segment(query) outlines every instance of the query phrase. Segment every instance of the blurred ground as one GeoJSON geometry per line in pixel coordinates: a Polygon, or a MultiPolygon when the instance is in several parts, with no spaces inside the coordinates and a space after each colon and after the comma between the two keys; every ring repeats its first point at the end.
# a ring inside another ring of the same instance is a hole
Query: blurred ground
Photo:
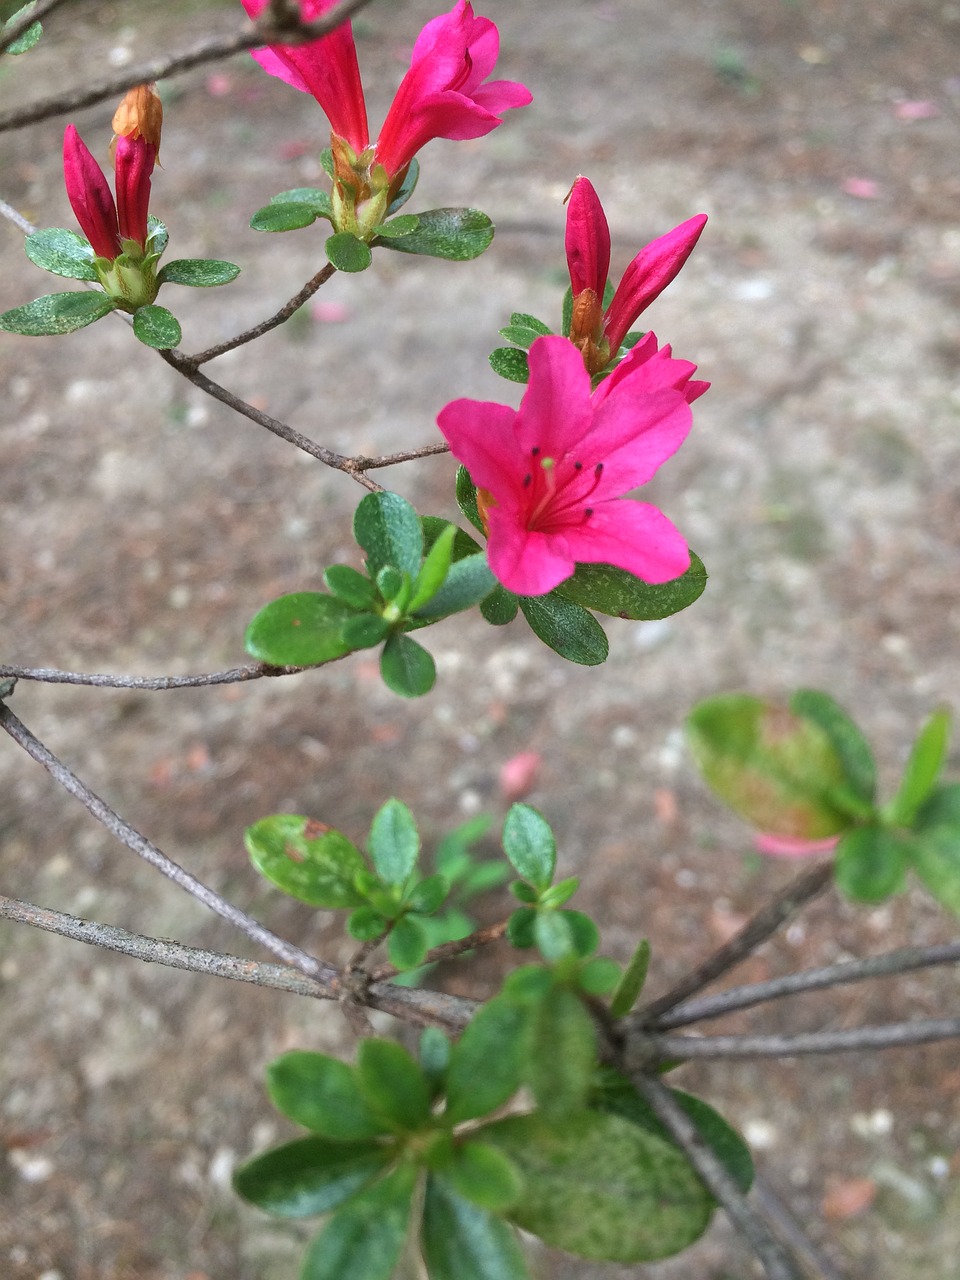
{"type": "MultiPolygon", "coordinates": [[[[362,655],[302,679],[178,693],[141,694],[19,685],[14,710],[95,789],[169,853],[277,930],[334,960],[344,953],[336,926],[266,889],[245,861],[243,826],[274,810],[308,812],[360,839],[384,797],[402,795],[432,839],[478,809],[498,813],[497,770],[518,750],[539,750],[546,761],[532,799],[559,829],[564,872],[583,875],[582,904],[604,922],[604,950],[624,960],[640,934],[652,938],[658,989],[716,945],[793,870],[749,856],[746,832],[707,798],[682,752],[682,717],[698,697],[736,687],[777,694],[801,684],[829,689],[854,712],[876,744],[889,786],[921,717],[937,700],[957,701],[960,300],[960,6],[915,0],[483,1],[503,33],[502,76],[528,81],[537,101],[484,141],[430,146],[415,207],[474,202],[495,217],[499,235],[481,262],[455,267],[380,253],[365,276],[338,279],[284,330],[209,367],[229,387],[337,450],[379,452],[434,442],[436,410],[456,396],[513,397],[485,361],[512,309],[557,318],[564,281],[562,197],[579,171],[597,185],[614,230],[616,270],[647,240],[700,209],[712,220],[684,275],[649,313],[649,324],[714,382],[686,446],[656,480],[652,496],[688,535],[712,574],[704,600],[667,623],[610,623],[611,660],[599,671],[573,668],[536,643],[521,622],[493,633],[478,620],[445,623],[425,636],[441,671],[434,694],[410,706],[388,693],[362,655]]],[[[274,594],[314,585],[323,565],[348,555],[355,486],[197,394],[112,321],[64,339],[0,341],[0,656],[11,663],[147,673],[211,670],[241,662],[244,623],[274,594]]],[[[337,1011],[221,981],[157,970],[5,923],[0,939],[0,1276],[15,1280],[290,1280],[304,1233],[240,1206],[227,1190],[231,1164],[286,1132],[261,1093],[263,1064],[290,1046],[350,1052],[337,1011]]],[[[746,1129],[765,1172],[855,1280],[946,1280],[960,1273],[960,1069],[955,1044],[909,1053],[683,1070],[681,1077],[746,1129]],[[849,1213],[860,1178],[878,1192],[871,1208],[849,1213]]],[[[230,290],[168,294],[195,351],[261,318],[290,296],[321,262],[319,230],[258,238],[246,222],[275,191],[318,180],[324,124],[316,106],[242,59],[172,81],[154,208],[171,226],[172,256],[220,255],[244,267],[230,290]]],[[[244,943],[113,843],[11,743],[2,747],[1,890],[124,927],[241,953],[244,943]]],[[[0,71],[4,108],[235,22],[232,3],[135,5],[78,0],[55,17],[40,48],[0,71]]],[[[827,897],[735,976],[740,981],[956,935],[956,924],[917,891],[885,908],[856,910],[827,897]]],[[[795,1002],[716,1025],[718,1029],[806,1030],[957,1011],[958,975],[946,970],[795,1002]]],[[[0,195],[40,225],[73,225],[59,173],[60,120],[0,138],[0,195]]],[[[356,26],[375,118],[399,78],[414,34],[436,5],[375,3],[356,26]]],[[[755,1272],[745,1250],[722,1221],[679,1261],[633,1270],[654,1280],[743,1280],[755,1272]]],[[[0,309],[58,287],[23,258],[17,229],[0,222],[0,309]]],[[[424,510],[454,516],[449,459],[386,475],[424,510]]],[[[612,1280],[624,1272],[548,1256],[540,1275],[612,1280]]],[[[98,154],[107,141],[111,103],[72,116],[98,154]]],[[[496,981],[496,955],[453,982],[481,996],[496,981]]]]}

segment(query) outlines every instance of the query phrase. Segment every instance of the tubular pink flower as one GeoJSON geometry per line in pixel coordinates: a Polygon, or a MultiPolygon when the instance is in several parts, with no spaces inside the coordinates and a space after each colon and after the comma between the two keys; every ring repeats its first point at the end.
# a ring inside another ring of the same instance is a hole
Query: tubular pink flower
{"type": "Polygon", "coordinates": [[[151,186],[151,179],[156,160],[157,149],[154,144],[141,137],[136,138],[122,136],[117,139],[115,155],[115,182],[117,201],[117,216],[120,241],[133,240],[145,250],[148,231],[147,221],[151,186]]]}
{"type": "Polygon", "coordinates": [[[81,228],[97,256],[113,260],[121,250],[117,209],[107,181],[100,167],[80,137],[72,123],[65,130],[63,148],[64,177],[68,199],[81,228]]]}
{"type": "Polygon", "coordinates": [[[653,505],[621,498],[628,491],[647,482],[684,441],[692,422],[689,401],[699,392],[689,378],[694,366],[670,358],[668,347],[659,352],[652,333],[634,351],[630,368],[615,382],[609,377],[591,396],[591,379],[578,350],[560,336],[539,337],[529,349],[530,380],[519,410],[496,404],[463,399],[447,405],[438,416],[439,428],[477,486],[488,535],[488,559],[492,571],[506,588],[520,595],[543,595],[572,575],[578,563],[604,563],[619,567],[650,583],[668,582],[686,572],[690,561],[686,542],[669,520],[653,505]]]}
{"type": "Polygon", "coordinates": [[[573,315],[569,337],[581,350],[590,373],[598,373],[616,356],[631,325],[646,308],[674,279],[691,253],[707,220],[706,215],[697,215],[644,247],[627,268],[605,314],[601,308],[610,262],[610,235],[606,218],[594,188],[587,178],[581,176],[576,179],[568,199],[565,246],[573,296],[573,315]]]}

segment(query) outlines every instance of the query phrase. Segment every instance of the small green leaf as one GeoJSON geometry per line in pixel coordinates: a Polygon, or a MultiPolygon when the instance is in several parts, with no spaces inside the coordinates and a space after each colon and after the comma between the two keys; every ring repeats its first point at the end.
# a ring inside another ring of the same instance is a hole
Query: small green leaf
{"type": "MultiPolygon", "coordinates": [[[[372,253],[369,246],[350,232],[336,232],[326,240],[324,248],[328,260],[340,271],[347,273],[358,273],[368,268],[372,261],[372,253]]],[[[397,241],[397,247],[405,242],[397,241]]]]}
{"type": "Polygon", "coordinates": [[[489,362],[495,373],[507,380],[525,385],[529,380],[529,364],[526,351],[513,347],[494,348],[489,357],[489,362]]]}
{"type": "Polygon", "coordinates": [[[565,919],[572,940],[575,953],[582,958],[593,954],[599,945],[600,938],[597,926],[590,917],[581,912],[567,909],[557,913],[565,919]]]}
{"type": "Polygon", "coordinates": [[[369,494],[362,499],[355,512],[353,525],[355,538],[368,556],[367,565],[371,576],[375,576],[383,567],[390,566],[408,574],[413,581],[419,573],[423,552],[423,533],[420,520],[414,508],[396,493],[383,492],[369,494]]]}
{"type": "Polygon", "coordinates": [[[321,166],[329,178],[336,179],[336,170],[331,147],[327,147],[322,149],[319,157],[321,166]]]}
{"type": "Polygon", "coordinates": [[[433,542],[426,556],[415,580],[413,594],[408,606],[409,612],[413,613],[432,598],[443,584],[451,565],[454,541],[458,532],[457,527],[449,523],[433,542]]]}
{"type": "Polygon", "coordinates": [[[642,939],[635,950],[628,965],[619,981],[611,999],[610,1012],[614,1018],[621,1018],[627,1015],[632,1009],[644,987],[648,971],[651,952],[650,944],[647,939],[642,939]]]}
{"type": "MultiPolygon", "coordinates": [[[[416,609],[416,618],[427,620],[436,620],[471,607],[479,603],[496,588],[497,582],[487,564],[486,554],[481,551],[452,563],[443,583],[422,606],[416,609]]],[[[415,606],[411,603],[408,607],[412,613],[415,606]]]]}
{"type": "Polygon", "coordinates": [[[522,1180],[514,1164],[501,1152],[494,1147],[481,1141],[469,1141],[457,1148],[452,1164],[441,1172],[456,1193],[481,1208],[501,1213],[518,1200],[523,1188],[522,1180]]]}
{"type": "Polygon", "coordinates": [[[451,1126],[489,1114],[503,1105],[517,1092],[524,1080],[528,1022],[526,1011],[511,1000],[500,996],[489,1001],[476,1012],[452,1050],[446,1081],[447,1107],[443,1119],[451,1126]]]}
{"type": "Polygon", "coordinates": [[[493,590],[480,604],[480,611],[486,621],[495,626],[507,625],[515,618],[519,608],[519,598],[498,583],[493,590]]]}
{"type": "Polygon", "coordinates": [[[509,918],[507,929],[507,938],[511,945],[518,949],[529,949],[535,945],[534,928],[538,912],[533,907],[523,907],[513,912],[509,918]]]}
{"type": "Polygon", "coordinates": [[[411,197],[416,187],[419,177],[420,170],[418,160],[412,159],[399,189],[387,210],[388,217],[396,213],[411,197]]]}
{"type": "Polygon", "coordinates": [[[535,317],[526,313],[512,313],[510,321],[511,325],[518,326],[533,330],[538,336],[549,335],[553,332],[546,324],[535,317]]]}
{"type": "Polygon", "coordinates": [[[950,739],[951,717],[948,710],[940,708],[931,715],[921,729],[913,745],[897,794],[888,806],[887,815],[890,822],[899,826],[912,827],[920,809],[933,792],[946,757],[950,739]]]}
{"type": "Polygon", "coordinates": [[[59,228],[48,228],[36,232],[26,237],[24,244],[27,257],[41,268],[59,276],[93,282],[97,281],[98,277],[93,265],[94,251],[86,239],[67,229],[59,228]]]}
{"type": "Polygon", "coordinates": [[[388,938],[388,954],[390,962],[399,970],[404,971],[417,968],[422,964],[429,948],[429,941],[426,933],[420,922],[411,915],[403,915],[393,925],[388,938]]]}
{"type": "Polygon", "coordinates": [[[529,1015],[528,1056],[525,1071],[527,1081],[544,1115],[565,1122],[584,1105],[596,1066],[597,1045],[594,1024],[579,997],[565,988],[553,987],[543,999],[535,1004],[529,1015]]]}
{"type": "Polygon", "coordinates": [[[148,233],[147,248],[150,254],[158,258],[162,255],[168,245],[169,235],[166,225],[152,213],[147,220],[148,233]]]}
{"type": "Polygon", "coordinates": [[[443,1031],[434,1026],[425,1027],[421,1035],[419,1045],[419,1062],[435,1096],[442,1087],[450,1059],[451,1043],[443,1031]]]}
{"type": "Polygon", "coordinates": [[[308,1137],[281,1146],[256,1157],[237,1168],[233,1175],[233,1186],[237,1193],[266,1212],[289,1219],[327,1213],[342,1204],[376,1177],[391,1158],[390,1149],[378,1144],[353,1142],[335,1143],[327,1139],[308,1137]]]}
{"type": "Polygon", "coordinates": [[[432,914],[440,908],[448,895],[450,887],[446,878],[439,874],[434,874],[422,880],[411,890],[406,899],[406,904],[409,910],[426,915],[432,914]]]}
{"type": "Polygon", "coordinates": [[[401,215],[381,224],[376,229],[376,237],[377,241],[399,239],[416,231],[419,225],[419,219],[417,215],[401,215]]]}
{"type": "Polygon", "coordinates": [[[915,823],[915,834],[911,842],[911,859],[914,870],[929,892],[949,910],[960,916],[960,783],[938,788],[920,810],[915,823]]]}
{"type": "Polygon", "coordinates": [[[870,806],[874,803],[876,790],[876,767],[872,751],[860,730],[834,699],[827,694],[817,690],[799,689],[792,695],[789,706],[794,713],[814,723],[828,736],[842,763],[846,780],[855,793],[870,806]]]}
{"type": "Polygon", "coordinates": [[[293,203],[304,203],[311,204],[319,216],[330,216],[332,208],[329,194],[322,189],[311,187],[299,187],[280,192],[272,197],[270,203],[274,205],[293,203]]]}
{"type": "MultiPolygon", "coordinates": [[[[43,32],[42,23],[35,21],[15,40],[8,45],[4,52],[11,55],[20,55],[32,49],[41,39],[43,32]]],[[[28,0],[27,4],[16,10],[6,23],[0,23],[0,37],[8,30],[35,9],[36,0],[28,0]]]]}
{"type": "Polygon", "coordinates": [[[422,1236],[423,1254],[431,1280],[529,1280],[529,1274],[514,1230],[500,1219],[453,1194],[434,1174],[427,1178],[423,1215],[422,1236]]]}
{"type": "Polygon", "coordinates": [[[541,907],[555,909],[564,905],[578,890],[580,883],[580,877],[568,877],[547,889],[538,897],[541,907]]]}
{"type": "Polygon", "coordinates": [[[332,1215],[324,1229],[307,1250],[299,1280],[389,1280],[396,1266],[408,1234],[417,1174],[414,1165],[404,1164],[360,1192],[332,1215]]]}
{"type": "Polygon", "coordinates": [[[564,336],[569,336],[572,323],[573,307],[573,298],[572,287],[568,286],[563,298],[562,305],[562,316],[560,333],[564,336]]]}
{"type": "Polygon", "coordinates": [[[367,1104],[355,1070],[339,1060],[311,1051],[292,1051],[271,1062],[267,1069],[268,1092],[272,1102],[287,1117],[324,1137],[340,1141],[360,1141],[384,1134],[387,1130],[367,1104]]]}
{"type": "Polygon", "coordinates": [[[351,937],[360,942],[372,941],[381,937],[386,931],[390,922],[386,917],[373,906],[361,906],[351,913],[347,921],[347,929],[351,937]]]}
{"type": "Polygon", "coordinates": [[[369,1108],[379,1116],[393,1129],[412,1132],[427,1122],[430,1116],[431,1092],[422,1068],[397,1041],[368,1037],[361,1042],[358,1052],[356,1072],[359,1088],[369,1108]]]}
{"type": "Polygon", "coordinates": [[[376,573],[376,587],[383,600],[393,603],[397,601],[404,589],[406,583],[410,583],[409,575],[405,575],[402,571],[391,565],[386,565],[376,573]]]}
{"type": "Polygon", "coordinates": [[[553,878],[556,864],[556,842],[550,825],[537,810],[525,804],[515,803],[508,812],[504,823],[502,840],[505,854],[519,875],[532,884],[541,892],[549,886],[553,878]]]}
{"type": "Polygon", "coordinates": [[[324,583],[333,594],[352,608],[365,611],[376,605],[378,598],[376,588],[369,578],[350,566],[343,564],[328,566],[323,575],[324,583]]]}
{"type": "Polygon", "coordinates": [[[538,892],[533,885],[521,880],[517,880],[512,882],[509,887],[512,894],[520,901],[526,904],[533,904],[538,902],[539,898],[538,892]]]}
{"type": "Polygon", "coordinates": [[[396,798],[391,798],[380,809],[374,817],[368,839],[367,848],[377,873],[386,884],[401,885],[410,875],[416,865],[420,847],[420,839],[415,821],[408,807],[396,798]]]}
{"type": "Polygon", "coordinates": [[[383,241],[383,246],[405,253],[436,257],[453,261],[468,261],[480,256],[490,244],[494,235],[494,225],[487,215],[476,209],[462,208],[444,208],[426,211],[417,215],[419,224],[416,230],[400,239],[383,241]]]}
{"type": "Polygon", "coordinates": [[[342,633],[343,622],[357,615],[352,608],[336,597],[316,592],[300,592],[283,596],[267,605],[254,616],[247,628],[244,639],[245,648],[255,659],[275,665],[310,666],[333,660],[349,652],[351,647],[344,641],[342,633]]]}
{"type": "Polygon", "coordinates": [[[527,352],[537,337],[542,336],[540,330],[517,324],[511,324],[499,330],[500,336],[527,352]]]}
{"type": "Polygon", "coordinates": [[[912,850],[912,842],[907,842],[878,823],[852,829],[843,836],[837,848],[835,862],[835,875],[838,888],[851,900],[864,902],[880,902],[900,891],[904,886],[906,870],[912,850]]]}
{"type": "Polygon", "coordinates": [[[27,336],[45,336],[65,334],[78,330],[94,322],[115,309],[114,301],[101,292],[75,291],[46,295],[22,306],[0,314],[0,330],[27,336]]]}
{"type": "Polygon", "coordinates": [[[477,490],[466,468],[460,465],[457,470],[455,486],[456,500],[462,513],[474,527],[486,537],[486,533],[478,510],[477,490]]]}
{"type": "Polygon", "coordinates": [[[577,984],[580,991],[592,996],[606,996],[617,986],[621,976],[620,966],[611,957],[593,957],[581,966],[577,978],[577,984]]]}
{"type": "Polygon", "coordinates": [[[586,666],[598,665],[605,661],[609,652],[608,642],[602,627],[588,611],[553,592],[543,596],[520,598],[520,607],[531,629],[545,644],[567,660],[586,666]]]}
{"type": "Polygon", "coordinates": [[[393,692],[405,697],[415,697],[424,695],[432,689],[436,678],[436,668],[431,655],[417,643],[404,634],[393,634],[388,638],[381,655],[380,671],[384,682],[393,692]]]}
{"type": "Polygon", "coordinates": [[[622,569],[600,564],[578,564],[573,576],[554,589],[559,596],[576,604],[612,616],[634,620],[650,620],[666,618],[688,607],[702,595],[707,581],[706,571],[701,560],[692,551],[690,568],[680,578],[661,584],[649,584],[622,569]]]}
{"type": "Polygon", "coordinates": [[[133,317],[133,330],[135,335],[143,344],[155,349],[163,350],[175,348],[182,340],[182,332],[176,317],[166,308],[153,303],[138,308],[133,317]]]}
{"type": "Polygon", "coordinates": [[[307,834],[316,824],[301,815],[278,814],[263,819],[246,829],[245,843],[253,864],[264,877],[283,891],[312,906],[333,909],[349,908],[363,904],[364,898],[354,889],[354,877],[366,867],[362,856],[353,844],[337,830],[331,830],[313,837],[307,834]]]}
{"type": "MultiPolygon", "coordinates": [[[[455,532],[451,562],[453,563],[474,554],[482,549],[479,543],[469,534],[455,525],[455,532]]],[[[425,551],[429,552],[439,537],[443,534],[450,522],[442,517],[428,516],[421,516],[421,523],[423,530],[425,551]]]]}
{"type": "Polygon", "coordinates": [[[224,260],[208,259],[181,259],[168,262],[158,274],[158,282],[162,284],[177,284],[192,287],[215,287],[229,283],[239,275],[240,267],[224,260]]]}
{"type": "Polygon", "coordinates": [[[252,217],[249,224],[252,229],[264,232],[284,232],[302,228],[312,224],[319,217],[330,217],[329,207],[325,213],[312,201],[295,201],[281,202],[275,197],[271,203],[257,211],[252,217]]]}
{"type": "Polygon", "coordinates": [[[377,613],[363,613],[347,619],[343,624],[341,633],[344,643],[352,650],[358,650],[375,646],[385,639],[391,628],[390,622],[377,613]]]}
{"type": "Polygon", "coordinates": [[[551,964],[576,954],[572,930],[568,924],[564,913],[558,911],[542,910],[537,912],[534,924],[534,938],[537,946],[546,961],[551,964]]]}

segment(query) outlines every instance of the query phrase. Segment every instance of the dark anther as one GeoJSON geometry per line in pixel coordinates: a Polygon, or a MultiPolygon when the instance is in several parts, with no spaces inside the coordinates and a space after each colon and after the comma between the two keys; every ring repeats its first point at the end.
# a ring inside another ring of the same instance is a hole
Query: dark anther
{"type": "Polygon", "coordinates": [[[540,454],[541,450],[540,446],[534,446],[531,451],[533,457],[537,457],[540,454]]]}
{"type": "Polygon", "coordinates": [[[599,479],[603,471],[604,465],[602,462],[596,464],[594,471],[595,478],[599,479]]]}
{"type": "Polygon", "coordinates": [[[581,471],[583,466],[582,462],[576,461],[574,464],[574,469],[577,471],[581,471]]]}
{"type": "Polygon", "coordinates": [[[529,473],[527,473],[524,478],[523,483],[523,488],[529,487],[532,482],[532,475],[529,473]]]}
{"type": "Polygon", "coordinates": [[[585,508],[584,515],[585,519],[590,518],[594,512],[594,508],[585,508]]]}

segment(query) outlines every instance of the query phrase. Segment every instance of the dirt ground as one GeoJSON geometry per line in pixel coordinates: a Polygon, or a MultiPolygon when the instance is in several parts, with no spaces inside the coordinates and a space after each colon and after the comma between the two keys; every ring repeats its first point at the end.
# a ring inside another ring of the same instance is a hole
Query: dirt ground
{"type": "MultiPolygon", "coordinates": [[[[162,848],[277,931],[335,961],[345,953],[336,923],[268,890],[245,860],[243,826],[273,811],[307,812],[361,839],[377,806],[394,793],[412,806],[430,840],[477,811],[502,812],[498,770],[521,749],[545,758],[532,799],[557,827],[564,873],[583,875],[580,903],[603,922],[604,951],[624,960],[641,934],[654,944],[651,992],[679,976],[794,872],[750,854],[748,833],[706,795],[682,749],[681,721],[697,698],[724,690],[830,689],[874,740],[889,789],[921,717],[941,699],[958,705],[960,368],[960,5],[915,0],[483,0],[502,32],[501,75],[529,82],[537,101],[483,141],[429,146],[414,208],[476,203],[499,224],[493,248],[477,263],[453,266],[381,253],[364,276],[337,278],[285,329],[208,367],[228,387],[334,449],[380,453],[435,442],[435,412],[455,396],[517,400],[485,363],[511,310],[557,318],[564,281],[562,198],[579,171],[593,179],[611,218],[617,270],[650,238],[702,209],[711,222],[684,274],[648,314],[651,326],[713,381],[689,441],[655,481],[651,495],[690,538],[712,575],[703,600],[666,623],[610,622],[611,658],[602,669],[577,669],[551,654],[519,623],[493,633],[478,619],[448,621],[424,635],[441,673],[433,695],[409,705],[386,691],[366,655],[296,679],[154,695],[20,684],[12,707],[81,777],[162,848]]],[[[259,606],[283,591],[313,587],[322,566],[348,556],[356,486],[202,396],[109,319],[68,338],[0,341],[0,660],[78,670],[150,673],[213,670],[243,662],[242,629],[259,606]]],[[[0,929],[0,1274],[7,1280],[292,1280],[306,1227],[272,1222],[230,1195],[231,1165],[288,1132],[262,1094],[264,1063],[291,1046],[350,1053],[350,1038],[336,1011],[304,1000],[151,967],[6,923],[0,929]]],[[[960,1058],[950,1043],[916,1052],[683,1069],[677,1076],[746,1130],[762,1170],[851,1280],[950,1280],[960,1273],[960,1058]]],[[[277,190],[318,181],[324,122],[314,102],[267,78],[245,57],[171,80],[154,209],[171,226],[171,256],[226,256],[244,269],[229,290],[166,292],[195,351],[263,317],[296,291],[322,261],[318,227],[271,238],[248,230],[249,216],[277,190]]],[[[245,942],[120,848],[11,743],[4,745],[0,808],[0,890],[64,911],[245,955],[245,942]]],[[[235,23],[233,3],[126,4],[73,0],[35,52],[0,69],[4,109],[235,23]]],[[[857,910],[828,895],[734,976],[739,981],[956,936],[956,922],[915,889],[887,907],[857,910]]],[[[717,1023],[716,1029],[805,1030],[956,1013],[958,973],[949,969],[792,1001],[717,1023]]],[[[61,119],[0,136],[0,196],[38,224],[73,226],[60,175],[61,119]]],[[[681,1259],[628,1272],[538,1254],[541,1277],[743,1280],[757,1273],[746,1250],[721,1219],[681,1259]]],[[[374,118],[388,101],[415,33],[437,4],[379,2],[355,24],[374,118]]],[[[23,258],[17,228],[0,220],[0,310],[58,287],[23,258]]],[[[426,511],[453,517],[452,463],[443,457],[385,477],[426,511]]],[[[506,953],[444,979],[479,996],[491,989],[506,953]]],[[[112,104],[72,116],[93,149],[103,152],[112,104]]]]}

